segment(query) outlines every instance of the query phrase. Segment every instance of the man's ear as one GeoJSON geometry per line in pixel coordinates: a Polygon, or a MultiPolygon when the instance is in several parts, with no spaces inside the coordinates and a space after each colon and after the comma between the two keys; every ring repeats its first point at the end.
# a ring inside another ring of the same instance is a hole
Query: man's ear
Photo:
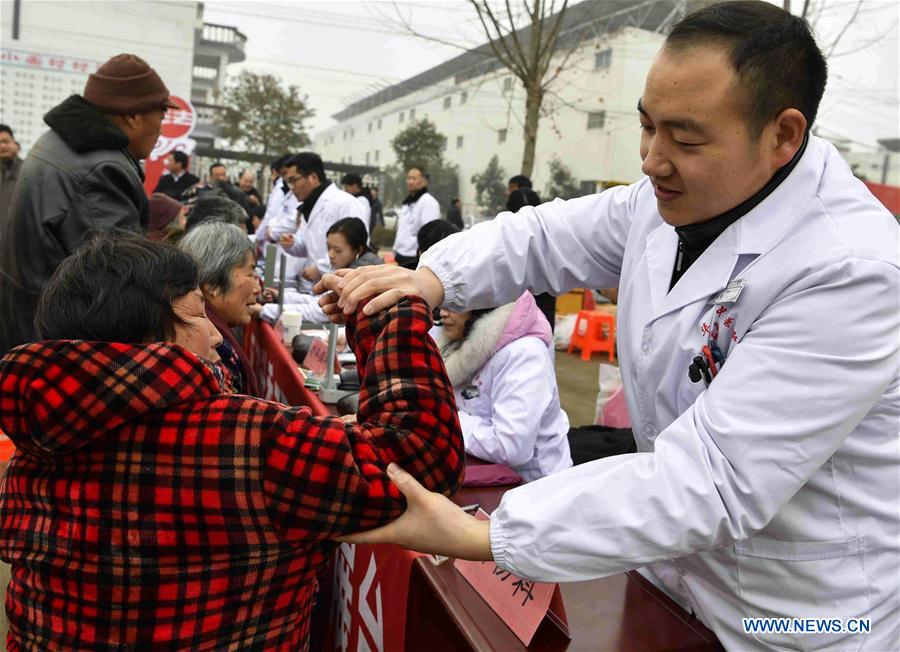
{"type": "Polygon", "coordinates": [[[807,127],[806,117],[798,110],[791,107],[782,111],[775,119],[772,125],[774,127],[770,141],[772,146],[777,167],[781,167],[790,161],[802,145],[807,127]]]}

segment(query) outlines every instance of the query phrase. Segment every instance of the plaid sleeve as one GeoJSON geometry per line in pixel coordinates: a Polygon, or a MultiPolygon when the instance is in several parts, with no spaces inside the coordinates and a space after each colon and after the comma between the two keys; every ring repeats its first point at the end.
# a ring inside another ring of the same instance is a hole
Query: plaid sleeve
{"type": "Polygon", "coordinates": [[[396,462],[431,490],[449,494],[456,490],[462,481],[464,466],[463,443],[453,393],[439,352],[428,333],[432,321],[427,305],[419,298],[407,298],[395,307],[367,318],[360,311],[347,325],[348,340],[357,355],[362,387],[359,398],[358,424],[347,424],[337,417],[312,417],[305,409],[298,412],[277,435],[271,438],[265,450],[264,487],[271,516],[284,539],[299,542],[323,539],[378,527],[398,517],[404,509],[404,499],[385,474],[388,463],[396,462]]]}

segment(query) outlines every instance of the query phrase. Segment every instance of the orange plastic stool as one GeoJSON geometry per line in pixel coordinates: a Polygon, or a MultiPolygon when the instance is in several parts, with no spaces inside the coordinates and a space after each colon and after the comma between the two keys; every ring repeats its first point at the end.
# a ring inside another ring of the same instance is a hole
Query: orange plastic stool
{"type": "Polygon", "coordinates": [[[11,440],[0,430],[0,465],[5,466],[12,456],[16,449],[11,440]]]}
{"type": "Polygon", "coordinates": [[[605,312],[582,310],[578,314],[568,350],[570,354],[576,346],[581,350],[581,359],[589,361],[593,352],[607,352],[611,363],[615,358],[615,317],[605,312]]]}
{"type": "Polygon", "coordinates": [[[391,252],[385,252],[382,257],[385,263],[389,265],[396,265],[395,255],[391,252]]]}

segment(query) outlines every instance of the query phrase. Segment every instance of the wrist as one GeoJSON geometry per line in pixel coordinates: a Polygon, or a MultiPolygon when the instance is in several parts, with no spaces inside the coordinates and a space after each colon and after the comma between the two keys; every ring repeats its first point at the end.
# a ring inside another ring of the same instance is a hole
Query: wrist
{"type": "Polygon", "coordinates": [[[421,283],[421,296],[432,310],[441,305],[444,297],[443,286],[439,278],[428,267],[422,267],[416,270],[416,274],[420,275],[421,283]]]}

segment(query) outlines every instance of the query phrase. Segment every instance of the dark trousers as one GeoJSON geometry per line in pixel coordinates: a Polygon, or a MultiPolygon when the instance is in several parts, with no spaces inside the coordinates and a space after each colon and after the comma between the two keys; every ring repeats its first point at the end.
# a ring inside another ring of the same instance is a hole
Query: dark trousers
{"type": "Polygon", "coordinates": [[[395,259],[398,265],[405,268],[415,270],[417,266],[419,260],[419,256],[404,256],[400,254],[395,251],[394,253],[395,259]]]}

